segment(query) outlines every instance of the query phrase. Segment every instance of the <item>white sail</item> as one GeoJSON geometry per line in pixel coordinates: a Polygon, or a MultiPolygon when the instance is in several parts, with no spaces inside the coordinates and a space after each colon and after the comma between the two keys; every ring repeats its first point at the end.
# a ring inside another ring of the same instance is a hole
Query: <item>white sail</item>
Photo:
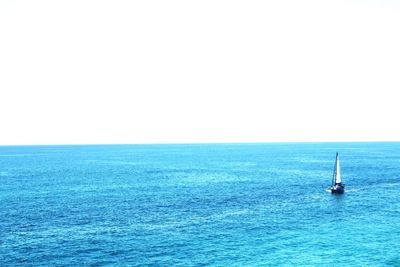
{"type": "Polygon", "coordinates": [[[341,183],[341,179],[340,168],[339,157],[337,154],[336,165],[336,180],[335,182],[337,183],[341,183]]]}

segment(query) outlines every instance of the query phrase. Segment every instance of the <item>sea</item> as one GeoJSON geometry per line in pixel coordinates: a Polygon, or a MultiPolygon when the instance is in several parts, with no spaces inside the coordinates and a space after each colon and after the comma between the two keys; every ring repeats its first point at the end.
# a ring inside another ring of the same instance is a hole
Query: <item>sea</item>
{"type": "Polygon", "coordinates": [[[227,144],[115,145],[4,146],[0,146],[0,266],[400,266],[400,143],[396,142],[360,143],[273,143],[227,144]],[[342,195],[332,195],[328,189],[331,184],[336,152],[340,154],[342,178],[347,191],[342,195]]]}

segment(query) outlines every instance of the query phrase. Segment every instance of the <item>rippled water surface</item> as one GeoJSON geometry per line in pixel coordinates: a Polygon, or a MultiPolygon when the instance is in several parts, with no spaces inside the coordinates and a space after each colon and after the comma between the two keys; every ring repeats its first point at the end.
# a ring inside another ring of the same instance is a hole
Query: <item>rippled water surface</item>
{"type": "Polygon", "coordinates": [[[36,146],[0,147],[0,266],[88,265],[169,266],[173,265],[188,266],[200,265],[219,266],[294,266],[298,265],[323,266],[400,266],[400,143],[309,143],[305,144],[224,144],[202,145],[116,145],[94,146],[36,146]],[[340,153],[343,179],[347,190],[343,196],[335,196],[326,191],[331,181],[336,150],[340,153]]]}

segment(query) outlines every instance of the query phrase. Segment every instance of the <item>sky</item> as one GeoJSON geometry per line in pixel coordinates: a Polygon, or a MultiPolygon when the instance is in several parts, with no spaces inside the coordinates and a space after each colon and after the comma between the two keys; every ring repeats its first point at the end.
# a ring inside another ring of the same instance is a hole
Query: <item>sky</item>
{"type": "Polygon", "coordinates": [[[300,1],[296,0],[264,1],[210,0],[194,1],[187,0],[177,1],[72,0],[66,1],[42,0],[1,0],[0,5],[0,145],[44,144],[156,143],[269,142],[368,141],[400,141],[399,105],[400,73],[400,5],[398,1],[365,0],[300,1]]]}

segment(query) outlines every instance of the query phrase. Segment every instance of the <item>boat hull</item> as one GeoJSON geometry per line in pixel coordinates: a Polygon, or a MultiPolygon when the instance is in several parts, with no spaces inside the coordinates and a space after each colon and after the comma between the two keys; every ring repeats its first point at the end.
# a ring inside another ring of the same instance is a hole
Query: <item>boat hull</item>
{"type": "Polygon", "coordinates": [[[343,194],[344,192],[344,187],[340,186],[336,186],[331,188],[331,193],[334,194],[343,194]]]}

